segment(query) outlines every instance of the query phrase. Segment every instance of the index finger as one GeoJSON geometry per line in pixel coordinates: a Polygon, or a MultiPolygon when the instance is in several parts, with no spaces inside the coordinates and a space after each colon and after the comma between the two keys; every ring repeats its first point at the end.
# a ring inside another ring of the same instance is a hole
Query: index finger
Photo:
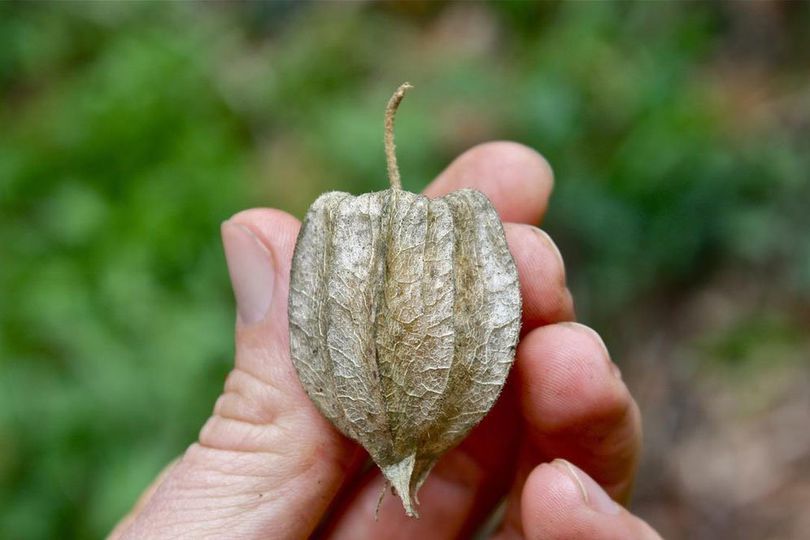
{"type": "Polygon", "coordinates": [[[424,190],[424,194],[430,197],[438,197],[462,188],[472,188],[483,192],[490,200],[497,211],[502,221],[532,224],[538,224],[544,216],[553,185],[553,173],[547,161],[536,151],[522,144],[506,141],[496,141],[478,145],[467,151],[456,159],[424,190]]]}

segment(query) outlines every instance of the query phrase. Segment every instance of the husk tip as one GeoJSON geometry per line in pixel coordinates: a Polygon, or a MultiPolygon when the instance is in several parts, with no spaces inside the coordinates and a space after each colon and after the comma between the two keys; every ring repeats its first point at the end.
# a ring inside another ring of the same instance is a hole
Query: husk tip
{"type": "Polygon", "coordinates": [[[410,489],[411,479],[415,463],[416,454],[412,454],[399,462],[385,467],[381,467],[383,474],[388,482],[393,486],[403,505],[405,511],[408,516],[418,518],[419,516],[412,501],[410,489]]]}

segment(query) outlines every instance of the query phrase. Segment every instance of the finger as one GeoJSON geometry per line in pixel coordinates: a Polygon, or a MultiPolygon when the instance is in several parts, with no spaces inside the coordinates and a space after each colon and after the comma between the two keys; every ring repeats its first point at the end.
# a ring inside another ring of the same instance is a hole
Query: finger
{"type": "Polygon", "coordinates": [[[516,264],[521,289],[523,329],[524,334],[536,327],[546,324],[574,320],[574,309],[572,296],[566,285],[566,277],[562,256],[554,243],[548,234],[534,226],[514,223],[504,223],[504,229],[508,245],[516,264]]]}
{"type": "Polygon", "coordinates": [[[425,195],[432,197],[438,197],[462,188],[472,188],[483,192],[490,200],[503,221],[538,224],[545,213],[553,184],[553,173],[548,163],[539,153],[528,147],[517,143],[505,141],[497,141],[478,145],[467,151],[451,163],[424,191],[425,195]]]}
{"type": "Polygon", "coordinates": [[[357,463],[355,445],[338,434],[315,408],[300,386],[289,356],[287,302],[291,257],[300,222],[282,211],[256,209],[242,212],[223,224],[222,233],[229,270],[237,302],[236,362],[212,415],[200,433],[199,442],[191,446],[142,509],[123,537],[149,537],[178,533],[187,538],[225,531],[236,537],[298,538],[307,536],[312,531],[348,473],[357,463]]]}
{"type": "Polygon", "coordinates": [[[516,372],[522,411],[527,427],[526,439],[536,462],[563,457],[584,469],[617,500],[625,501],[629,496],[640,453],[641,426],[638,408],[621,378],[617,367],[611,361],[601,338],[591,328],[575,323],[561,323],[535,329],[523,338],[517,352],[516,372]]]}
{"type": "MultiPolygon", "coordinates": [[[[612,501],[596,482],[580,469],[565,461],[556,460],[550,464],[542,464],[529,475],[522,493],[521,504],[522,531],[525,538],[551,540],[557,539],[574,540],[660,540],[660,536],[644,522],[612,501]]],[[[501,531],[500,538],[515,536],[506,531],[501,531]]]]}

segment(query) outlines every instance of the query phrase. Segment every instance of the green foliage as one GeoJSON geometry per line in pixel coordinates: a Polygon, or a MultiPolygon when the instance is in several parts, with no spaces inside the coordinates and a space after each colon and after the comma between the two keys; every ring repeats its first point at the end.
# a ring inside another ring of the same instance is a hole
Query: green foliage
{"type": "MultiPolygon", "coordinates": [[[[729,49],[729,17],[714,5],[502,2],[421,7],[417,4],[345,5],[284,3],[227,5],[117,4],[0,5],[0,496],[0,538],[95,538],[107,532],[159,469],[195,438],[231,363],[233,307],[218,236],[218,224],[242,208],[267,204],[299,215],[321,191],[335,189],[359,192],[383,188],[382,111],[389,93],[406,78],[416,86],[401,109],[397,135],[404,184],[418,190],[456,154],[475,143],[494,138],[516,139],[544,152],[559,179],[546,226],[563,247],[580,312],[587,320],[615,321],[627,310],[643,311],[650,293],[682,294],[723,267],[767,274],[779,293],[799,298],[810,296],[810,236],[807,140],[777,115],[763,123],[747,118],[717,58],[729,49]]],[[[806,44],[789,32],[781,64],[767,72],[789,86],[796,60],[791,54],[806,44]]],[[[796,27],[808,22],[808,9],[795,13],[796,27]]],[[[745,345],[730,340],[723,350],[745,345]]],[[[806,101],[795,112],[809,114],[806,101]]]]}
{"type": "Polygon", "coordinates": [[[3,443],[0,537],[99,537],[128,506],[147,478],[195,437],[199,423],[206,415],[229,363],[232,309],[218,237],[218,224],[247,203],[243,190],[245,136],[211,83],[210,67],[197,53],[203,35],[179,35],[169,24],[145,25],[123,22],[108,31],[70,11],[46,14],[35,9],[12,11],[0,33],[36,34],[43,19],[57,36],[88,25],[104,35],[91,50],[79,51],[83,44],[69,38],[55,60],[44,36],[42,50],[24,51],[3,66],[6,100],[18,102],[4,110],[0,142],[2,195],[0,205],[2,309],[0,438],[3,443]],[[22,65],[32,64],[29,76],[22,65]]]}

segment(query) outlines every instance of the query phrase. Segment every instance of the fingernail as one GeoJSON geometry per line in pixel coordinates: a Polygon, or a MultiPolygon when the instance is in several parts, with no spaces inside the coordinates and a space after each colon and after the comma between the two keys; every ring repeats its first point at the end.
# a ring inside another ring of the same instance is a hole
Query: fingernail
{"type": "Polygon", "coordinates": [[[563,268],[565,267],[563,257],[556,244],[547,232],[542,229],[538,227],[534,227],[535,230],[543,239],[549,246],[554,253],[561,267],[563,268]]]}
{"type": "Polygon", "coordinates": [[[585,504],[597,511],[602,513],[614,515],[620,513],[620,506],[614,501],[610,497],[602,488],[602,487],[583,471],[568,461],[563,459],[556,459],[550,463],[551,465],[567,476],[576,486],[581,495],[585,504]]]}
{"type": "Polygon", "coordinates": [[[576,322],[566,322],[562,323],[558,323],[589,334],[599,345],[603,351],[605,359],[612,374],[618,379],[622,379],[622,375],[619,368],[611,359],[611,357],[607,347],[601,335],[593,329],[583,324],[576,322]]]}
{"type": "Polygon", "coordinates": [[[272,300],[274,284],[273,256],[260,240],[245,226],[227,221],[221,226],[221,231],[228,269],[236,300],[238,317],[243,324],[249,325],[257,323],[265,318],[272,300]]]}

